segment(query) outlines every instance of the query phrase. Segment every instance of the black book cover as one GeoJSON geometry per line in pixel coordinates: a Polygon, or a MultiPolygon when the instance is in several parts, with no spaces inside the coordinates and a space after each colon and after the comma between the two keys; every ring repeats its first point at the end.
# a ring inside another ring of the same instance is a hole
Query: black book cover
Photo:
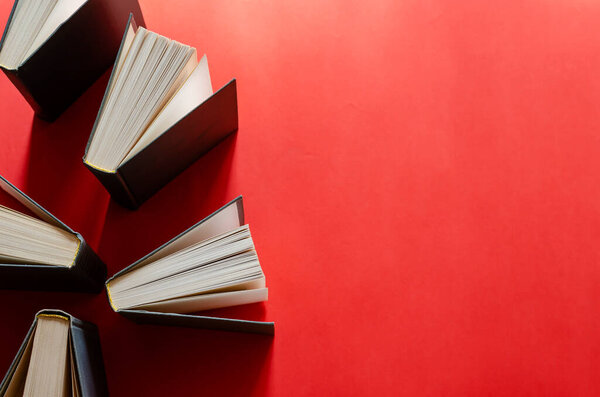
{"type": "MultiPolygon", "coordinates": [[[[119,48],[122,29],[126,25],[129,14],[133,13],[138,23],[144,24],[143,16],[137,0],[87,0],[70,18],[59,27],[45,43],[16,69],[11,70],[1,67],[4,72],[19,90],[40,118],[50,121],[54,120],[93,84],[112,64],[119,48]]],[[[19,0],[15,0],[14,6],[7,23],[0,46],[1,48],[16,7],[19,0]]]]}
{"type": "Polygon", "coordinates": [[[75,232],[30,198],[10,183],[4,177],[0,176],[0,188],[22,204],[43,220],[74,234],[79,241],[79,248],[72,266],[68,267],[32,264],[14,263],[0,263],[0,289],[40,290],[82,292],[97,293],[102,290],[107,273],[106,266],[86,242],[80,234],[75,232]]]}
{"type": "Polygon", "coordinates": [[[154,250],[134,263],[128,266],[109,278],[106,282],[107,295],[111,308],[120,314],[136,323],[175,326],[210,329],[271,335],[274,335],[274,322],[269,322],[255,321],[186,314],[156,312],[144,310],[122,309],[116,308],[111,298],[109,284],[112,280],[137,266],[141,263],[172,243],[185,236],[199,226],[208,221],[216,215],[232,206],[237,206],[236,210],[238,215],[238,226],[244,225],[244,219],[243,200],[241,195],[210,215],[154,250]]]}
{"type": "Polygon", "coordinates": [[[70,328],[71,349],[73,353],[73,362],[78,390],[81,397],[93,397],[108,396],[108,389],[105,372],[99,335],[97,326],[92,323],[80,320],[63,311],[58,310],[44,309],[37,313],[35,319],[26,336],[16,356],[8,370],[0,386],[0,396],[4,396],[7,391],[11,380],[24,354],[29,341],[33,335],[37,321],[40,316],[58,316],[68,320],[70,328]]]}
{"type": "MultiPolygon", "coordinates": [[[[212,148],[238,129],[237,87],[236,80],[233,79],[185,116],[136,155],[124,163],[115,172],[98,168],[86,162],[84,157],[84,164],[101,182],[114,200],[126,208],[135,209],[212,148]]],[[[93,137],[92,131],[86,149],[86,154],[93,137]]],[[[105,95],[105,100],[111,83],[110,80],[105,95]]],[[[123,36],[124,42],[129,25],[123,36]]],[[[135,21],[131,21],[135,29],[135,21]]],[[[114,77],[114,69],[111,81],[114,77]]]]}

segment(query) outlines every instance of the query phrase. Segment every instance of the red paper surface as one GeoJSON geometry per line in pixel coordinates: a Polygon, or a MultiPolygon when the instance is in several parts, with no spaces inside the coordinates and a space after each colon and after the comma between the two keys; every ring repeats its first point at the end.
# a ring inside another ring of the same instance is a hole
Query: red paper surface
{"type": "MultiPolygon", "coordinates": [[[[422,1],[141,1],[148,28],[207,52],[215,89],[234,77],[238,79],[240,128],[238,134],[201,159],[135,212],[118,207],[80,161],[108,79],[107,73],[55,123],[40,122],[6,77],[0,77],[0,172],[86,238],[115,273],[239,194],[244,194],[246,212],[270,290],[269,303],[231,311],[241,316],[276,321],[275,338],[202,330],[136,325],[111,312],[104,295],[0,291],[0,371],[6,371],[35,315],[40,308],[58,308],[99,324],[110,391],[115,396],[194,396],[198,395],[315,396],[407,395],[592,396],[599,394],[600,209],[600,2],[588,0],[422,1]]],[[[1,1],[0,20],[7,20],[12,1],[1,1]]]]}

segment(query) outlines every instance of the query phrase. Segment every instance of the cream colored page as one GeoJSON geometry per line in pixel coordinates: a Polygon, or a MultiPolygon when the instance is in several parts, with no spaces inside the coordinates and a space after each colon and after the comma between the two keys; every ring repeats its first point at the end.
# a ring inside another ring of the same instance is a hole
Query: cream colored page
{"type": "Polygon", "coordinates": [[[31,397],[65,397],[69,390],[64,386],[68,385],[67,379],[70,379],[70,374],[67,373],[69,320],[61,316],[49,315],[40,315],[38,318],[29,367],[25,387],[24,395],[31,397]]]}
{"type": "Polygon", "coordinates": [[[4,42],[0,54],[0,63],[8,69],[15,69],[24,62],[24,57],[48,16],[49,16],[58,0],[20,0],[14,13],[7,33],[4,38],[4,42]]]}
{"type": "Polygon", "coordinates": [[[77,236],[57,227],[5,207],[0,206],[0,260],[14,261],[18,263],[35,263],[62,266],[71,266],[75,257],[79,244],[77,236]]]}
{"type": "MultiPolygon", "coordinates": [[[[161,89],[154,90],[150,97],[146,98],[145,105],[142,109],[148,108],[149,112],[144,117],[140,117],[145,113],[140,112],[132,116],[130,120],[135,127],[130,128],[139,133],[124,145],[126,149],[118,160],[117,166],[123,163],[124,159],[131,150],[143,135],[148,127],[175,94],[183,85],[195,69],[198,64],[196,49],[189,48],[187,60],[178,74],[173,76],[171,83],[166,86],[162,86],[167,80],[161,82],[161,89]]],[[[150,81],[148,85],[158,88],[158,81],[150,81]]]]}
{"type": "Polygon", "coordinates": [[[210,77],[207,59],[206,55],[204,55],[194,70],[179,90],[160,112],[157,116],[144,132],[144,133],[125,158],[122,163],[127,161],[138,153],[154,140],[211,96],[213,92],[210,77]]]}
{"type": "Polygon", "coordinates": [[[108,95],[111,95],[112,89],[124,63],[134,39],[136,31],[134,29],[132,25],[129,25],[128,30],[125,37],[117,63],[113,72],[114,73],[108,95]]]}
{"type": "Polygon", "coordinates": [[[237,202],[234,202],[202,223],[159,250],[138,264],[136,268],[158,260],[184,248],[235,229],[241,225],[240,222],[237,202]]]}
{"type": "Polygon", "coordinates": [[[170,255],[131,270],[115,278],[110,284],[111,291],[115,294],[143,286],[147,288],[149,283],[165,279],[174,280],[181,277],[185,278],[189,271],[210,271],[221,266],[225,269],[250,261],[258,262],[248,227],[244,226],[207,240],[202,241],[175,252],[170,255]],[[201,266],[209,263],[213,266],[207,267],[201,266]]]}
{"type": "Polygon", "coordinates": [[[182,314],[234,306],[260,302],[268,300],[268,288],[260,288],[247,290],[198,295],[181,298],[172,299],[156,303],[148,304],[135,307],[133,309],[139,309],[158,312],[163,312],[178,313],[182,314]]]}
{"type": "MultiPolygon", "coordinates": [[[[216,265],[196,267],[186,272],[179,272],[155,281],[145,283],[143,279],[131,288],[123,290],[124,285],[118,286],[121,290],[111,290],[112,302],[119,307],[126,308],[195,295],[251,289],[248,285],[264,278],[263,273],[258,260],[237,261],[234,259],[222,261],[216,265]]],[[[248,255],[256,258],[255,252],[248,255]]],[[[123,281],[136,281],[131,279],[123,281]]]]}

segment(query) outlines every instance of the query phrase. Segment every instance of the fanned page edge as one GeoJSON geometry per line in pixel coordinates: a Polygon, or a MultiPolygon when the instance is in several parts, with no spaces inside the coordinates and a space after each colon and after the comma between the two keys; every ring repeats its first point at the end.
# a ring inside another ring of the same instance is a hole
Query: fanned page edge
{"type": "MultiPolygon", "coordinates": [[[[126,273],[148,262],[159,259],[171,253],[167,248],[171,249],[185,246],[191,244],[181,242],[187,241],[182,238],[188,238],[193,241],[192,243],[198,242],[193,238],[201,229],[199,229],[208,222],[218,216],[231,207],[235,207],[237,218],[236,226],[230,229],[244,225],[243,197],[239,196],[228,203],[175,237],[168,241],[137,261],[118,272],[108,279],[105,284],[110,301],[110,282],[117,277],[126,273]]],[[[114,307],[111,301],[111,307],[114,307]]],[[[216,233],[215,236],[221,233],[216,233]]]]}
{"type": "Polygon", "coordinates": [[[152,303],[128,308],[128,310],[143,310],[155,312],[174,313],[185,314],[248,304],[263,302],[268,300],[268,288],[264,287],[260,288],[248,289],[232,291],[203,294],[165,300],[160,302],[152,303]]]}
{"type": "MultiPolygon", "coordinates": [[[[77,233],[28,196],[7,180],[7,179],[0,175],[0,189],[1,189],[31,211],[42,220],[67,232],[72,234],[77,238],[78,242],[72,262],[69,266],[62,266],[42,264],[31,264],[35,266],[66,268],[69,269],[75,266],[83,244],[83,238],[77,233]]],[[[11,263],[0,263],[0,265],[11,265],[11,263]]],[[[21,266],[26,264],[17,264],[21,266]]]]}
{"type": "Polygon", "coordinates": [[[123,36],[107,86],[94,123],[84,152],[83,161],[87,166],[105,173],[116,173],[116,170],[108,170],[100,168],[92,164],[87,161],[87,154],[93,140],[100,117],[100,115],[103,110],[115,79],[120,67],[122,65],[121,60],[124,60],[135,35],[139,27],[136,22],[132,13],[130,13],[128,21],[125,28],[123,36]],[[133,34],[128,45],[127,43],[128,35],[131,33],[131,29],[133,29],[133,34]]]}
{"type": "MultiPolygon", "coordinates": [[[[97,150],[101,148],[94,145],[93,138],[102,122],[104,115],[106,105],[115,93],[114,90],[122,69],[128,57],[131,46],[139,31],[130,27],[126,31],[122,43],[122,50],[120,50],[100,108],[97,117],[88,146],[84,158],[84,162],[95,169],[108,173],[118,173],[118,170],[137,143],[127,144],[130,149],[114,167],[106,164],[99,165],[92,162],[102,163],[98,155],[97,150]],[[90,156],[89,150],[94,147],[93,156],[90,156]],[[89,157],[93,157],[90,161],[89,157]]],[[[167,105],[185,85],[189,78],[198,68],[199,62],[197,58],[197,52],[196,48],[185,45],[167,37],[143,28],[147,33],[188,48],[190,52],[187,60],[167,90],[161,101],[156,104],[156,108],[153,112],[149,114],[144,125],[147,126],[135,138],[138,142],[144,135],[146,130],[161,113],[167,105]]],[[[179,119],[186,115],[184,113],[179,119]]],[[[167,131],[170,126],[163,131],[167,131]]],[[[107,128],[104,125],[102,129],[107,128]]]]}
{"type": "Polygon", "coordinates": [[[38,33],[38,36],[35,37],[31,47],[24,57],[19,67],[27,62],[31,56],[32,56],[42,47],[46,44],[46,43],[55,33],[91,0],[73,0],[74,5],[69,9],[71,10],[68,16],[64,20],[63,18],[57,26],[48,33],[44,39],[37,41],[37,38],[44,28],[46,24],[54,14],[60,12],[56,8],[61,1],[59,0],[55,6],[53,10],[38,33]],[[39,44],[35,45],[39,41],[39,44]]]}
{"type": "Polygon", "coordinates": [[[203,55],[198,64],[179,89],[169,100],[154,119],[148,126],[141,136],[139,140],[121,162],[120,166],[128,161],[144,149],[181,120],[187,115],[213,95],[212,86],[208,64],[207,56],[203,55]]]}

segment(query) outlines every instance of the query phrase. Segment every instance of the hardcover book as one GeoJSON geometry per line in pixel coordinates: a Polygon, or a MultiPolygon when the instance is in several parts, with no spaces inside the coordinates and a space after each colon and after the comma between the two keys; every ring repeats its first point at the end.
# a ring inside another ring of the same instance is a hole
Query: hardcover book
{"type": "Polygon", "coordinates": [[[248,225],[244,224],[243,200],[240,196],[217,211],[144,257],[117,273],[105,283],[110,306],[118,313],[138,323],[160,324],[268,334],[274,334],[274,322],[251,321],[189,314],[200,311],[266,301],[268,296],[264,275],[259,262],[248,225]]]}
{"type": "Polygon", "coordinates": [[[34,321],[0,386],[0,396],[9,397],[29,396],[34,397],[62,397],[67,396],[84,397],[107,396],[108,391],[98,331],[94,324],[80,320],[62,311],[45,309],[37,313],[34,321]]]}
{"type": "Polygon", "coordinates": [[[100,181],[118,203],[131,209],[136,208],[201,156],[238,128],[237,95],[235,78],[213,94],[206,55],[198,60],[196,49],[137,26],[132,16],[123,36],[119,52],[83,158],[84,164],[100,181]]]}
{"type": "Polygon", "coordinates": [[[101,292],[106,276],[106,266],[86,243],[82,236],[71,229],[9,182],[0,175],[0,188],[16,201],[17,206],[23,206],[23,211],[13,209],[0,204],[0,289],[44,290],[85,292],[101,292]]]}
{"type": "Polygon", "coordinates": [[[112,65],[118,50],[123,28],[126,24],[129,16],[132,12],[138,22],[143,24],[143,17],[137,0],[15,0],[14,4],[0,43],[0,67],[25,98],[40,118],[50,121],[55,119],[65,110],[112,65]]]}

